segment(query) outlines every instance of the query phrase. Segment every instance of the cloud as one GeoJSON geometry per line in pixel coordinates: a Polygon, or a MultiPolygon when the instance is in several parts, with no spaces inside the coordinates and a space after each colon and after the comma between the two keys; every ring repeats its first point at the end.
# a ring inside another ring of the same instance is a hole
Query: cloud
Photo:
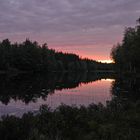
{"type": "MultiPolygon", "coordinates": [[[[40,42],[43,42],[47,40],[51,47],[56,46],[73,46],[74,50],[74,46],[83,47],[95,45],[97,46],[106,46],[115,43],[121,39],[121,35],[125,26],[131,26],[135,25],[135,20],[139,17],[140,13],[139,7],[140,7],[140,0],[101,0],[56,0],[0,0],[0,38],[6,38],[8,37],[15,41],[22,40],[29,36],[31,39],[35,39],[40,42]]],[[[105,47],[103,49],[106,55],[105,47]]],[[[90,52],[92,49],[90,47],[90,52]]]]}

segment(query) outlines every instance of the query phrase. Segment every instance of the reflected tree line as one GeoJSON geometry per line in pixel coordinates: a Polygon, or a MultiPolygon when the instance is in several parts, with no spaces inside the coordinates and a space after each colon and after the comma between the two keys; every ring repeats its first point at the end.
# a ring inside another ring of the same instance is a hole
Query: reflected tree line
{"type": "Polygon", "coordinates": [[[82,83],[87,84],[90,82],[92,82],[103,79],[115,79],[112,83],[111,92],[114,97],[122,97],[126,98],[135,99],[139,98],[140,86],[139,88],[140,82],[140,78],[138,77],[127,77],[119,76],[114,74],[106,73],[77,73],[50,73],[45,75],[23,74],[15,76],[11,76],[3,75],[0,76],[0,100],[3,104],[7,104],[9,103],[11,99],[17,100],[21,100],[27,104],[31,102],[36,102],[37,98],[41,98],[45,100],[47,98],[48,94],[52,94],[57,90],[69,89],[78,87],[82,83]]]}
{"type": "Polygon", "coordinates": [[[86,73],[50,73],[41,75],[29,74],[22,74],[14,76],[2,75],[0,77],[0,100],[3,104],[7,104],[9,103],[11,99],[17,100],[21,100],[27,104],[32,101],[32,102],[36,102],[37,99],[41,97],[41,98],[46,99],[48,94],[52,94],[57,90],[69,89],[78,87],[82,83],[87,84],[90,82],[107,78],[112,78],[115,76],[108,73],[88,73],[84,72],[86,73]]]}
{"type": "Polygon", "coordinates": [[[130,77],[132,76],[127,77],[129,76],[125,77],[127,76],[123,77],[125,76],[118,76],[112,84],[112,86],[111,90],[112,94],[116,96],[117,97],[125,99],[127,99],[135,101],[140,99],[140,77],[134,76],[130,77]]]}

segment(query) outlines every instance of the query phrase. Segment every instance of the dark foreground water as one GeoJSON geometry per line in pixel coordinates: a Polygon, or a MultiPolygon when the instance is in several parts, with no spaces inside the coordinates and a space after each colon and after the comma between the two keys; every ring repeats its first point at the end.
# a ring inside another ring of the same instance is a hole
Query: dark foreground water
{"type": "Polygon", "coordinates": [[[116,77],[115,75],[109,74],[86,73],[71,73],[63,74],[59,73],[59,74],[50,73],[46,75],[23,75],[11,76],[1,75],[0,78],[0,116],[10,114],[8,115],[13,115],[20,116],[25,113],[31,111],[37,112],[41,105],[45,104],[49,105],[52,109],[57,107],[62,104],[73,105],[78,105],[76,106],[82,105],[87,106],[92,103],[98,104],[99,103],[106,105],[106,101],[109,101],[116,96],[121,96],[126,95],[128,96],[130,91],[133,92],[138,92],[139,88],[139,84],[137,79],[129,79],[125,80],[122,78],[116,77]]]}

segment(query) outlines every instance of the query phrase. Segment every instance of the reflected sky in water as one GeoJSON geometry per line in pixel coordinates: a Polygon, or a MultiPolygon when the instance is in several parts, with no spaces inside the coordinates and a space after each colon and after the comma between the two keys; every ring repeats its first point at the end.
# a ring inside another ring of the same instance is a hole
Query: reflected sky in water
{"type": "MultiPolygon", "coordinates": [[[[54,90],[54,93],[48,94],[49,95],[45,98],[43,98],[41,97],[36,99],[35,102],[32,101],[27,104],[24,102],[20,100],[15,100],[11,99],[9,103],[6,105],[4,105],[0,100],[0,116],[8,114],[11,115],[21,116],[23,114],[30,111],[38,111],[41,105],[45,104],[49,105],[52,109],[57,107],[62,104],[71,105],[78,105],[76,106],[82,105],[87,106],[92,103],[98,104],[99,103],[106,104],[106,101],[108,101],[112,99],[111,88],[112,82],[115,80],[111,79],[102,79],[100,80],[99,80],[87,83],[82,83],[77,87],[69,89],[65,89],[59,90],[58,89],[54,90]]],[[[46,89],[42,89],[42,93],[40,94],[43,94],[43,90],[45,90],[46,89]]]]}

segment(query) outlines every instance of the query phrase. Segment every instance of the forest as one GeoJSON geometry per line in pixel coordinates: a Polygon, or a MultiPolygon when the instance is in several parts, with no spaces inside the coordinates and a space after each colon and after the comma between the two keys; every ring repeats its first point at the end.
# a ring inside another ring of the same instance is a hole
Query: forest
{"type": "Polygon", "coordinates": [[[102,63],[86,58],[79,58],[81,57],[75,54],[69,53],[58,52],[52,49],[49,49],[46,43],[42,45],[40,45],[35,41],[33,42],[28,39],[27,39],[22,43],[13,43],[13,44],[8,40],[10,39],[6,39],[1,42],[0,43],[0,71],[4,71],[25,72],[48,72],[48,71],[52,72],[75,71],[87,71],[106,70],[112,70],[113,68],[113,64],[110,64],[102,63]]]}
{"type": "Polygon", "coordinates": [[[118,45],[114,46],[111,52],[111,58],[114,60],[115,64],[116,67],[115,67],[118,72],[123,72],[136,73],[140,72],[140,17],[137,21],[137,25],[134,27],[130,27],[126,28],[124,34],[122,42],[117,44],[118,45]]]}

